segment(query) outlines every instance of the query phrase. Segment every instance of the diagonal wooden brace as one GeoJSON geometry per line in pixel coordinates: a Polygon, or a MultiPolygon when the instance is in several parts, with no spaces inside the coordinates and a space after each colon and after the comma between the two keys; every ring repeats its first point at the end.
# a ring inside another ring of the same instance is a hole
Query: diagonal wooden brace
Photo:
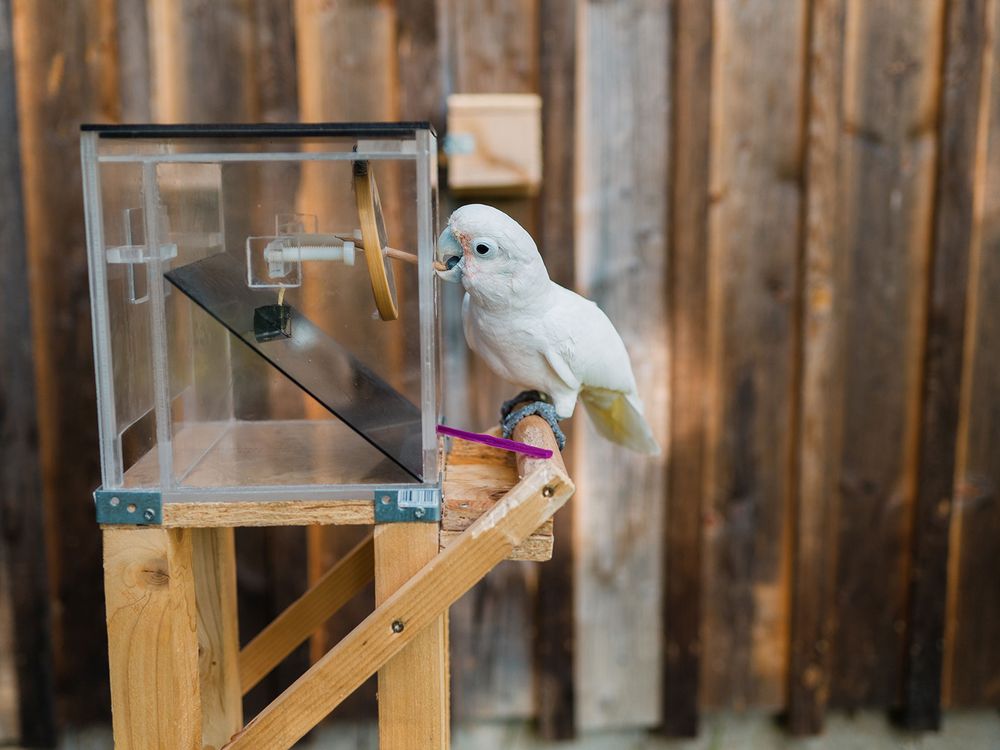
{"type": "Polygon", "coordinates": [[[503,499],[432,560],[257,716],[225,746],[225,750],[248,750],[252,748],[287,749],[307,733],[359,686],[446,610],[564,504],[573,493],[574,486],[563,470],[550,462],[542,462],[506,494],[503,499]]]}
{"type": "Polygon", "coordinates": [[[300,644],[372,580],[374,572],[373,539],[369,536],[357,545],[318,580],[316,584],[293,603],[243,648],[239,655],[239,671],[242,694],[246,694],[300,644]]]}

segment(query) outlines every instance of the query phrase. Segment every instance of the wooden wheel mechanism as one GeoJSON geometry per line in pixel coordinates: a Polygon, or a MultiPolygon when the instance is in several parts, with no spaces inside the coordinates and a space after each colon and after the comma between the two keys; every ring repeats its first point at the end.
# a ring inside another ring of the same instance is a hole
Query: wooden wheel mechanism
{"type": "Polygon", "coordinates": [[[368,270],[377,309],[382,320],[390,321],[398,319],[398,310],[394,276],[389,254],[386,251],[388,240],[377,187],[369,161],[355,161],[353,169],[354,187],[365,259],[368,270]]]}

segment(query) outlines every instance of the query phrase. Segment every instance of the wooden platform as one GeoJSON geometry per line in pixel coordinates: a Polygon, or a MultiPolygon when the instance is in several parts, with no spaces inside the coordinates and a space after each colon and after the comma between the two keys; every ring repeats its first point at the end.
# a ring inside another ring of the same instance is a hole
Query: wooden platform
{"type": "MultiPolygon", "coordinates": [[[[515,454],[469,442],[454,440],[446,453],[440,538],[441,549],[445,547],[481,516],[495,505],[519,480],[515,454]]],[[[538,561],[551,560],[553,547],[553,520],[549,519],[510,554],[507,559],[538,561]]]]}
{"type": "MultiPolygon", "coordinates": [[[[181,468],[185,488],[206,487],[367,483],[404,484],[408,477],[337,420],[304,421],[206,423],[185,428],[175,436],[174,461],[181,468]]],[[[274,499],[190,500],[164,499],[162,527],[172,528],[210,528],[244,526],[335,525],[374,525],[373,499],[369,497],[318,500],[305,498],[296,500],[274,499]]],[[[440,545],[442,549],[499,501],[519,480],[515,454],[464,441],[452,440],[442,443],[444,474],[440,545]]],[[[553,528],[551,519],[511,553],[509,560],[549,561],[553,547],[553,528]]],[[[126,486],[134,488],[158,484],[158,466],[155,451],[148,452],[126,472],[126,486]]]]}
{"type": "MultiPolygon", "coordinates": [[[[444,482],[443,520],[439,523],[405,522],[376,524],[370,534],[326,571],[312,586],[240,650],[236,596],[235,526],[275,523],[373,523],[372,485],[358,489],[367,499],[286,501],[280,496],[290,490],[276,490],[272,501],[244,502],[230,480],[219,486],[220,493],[230,492],[230,502],[175,502],[165,502],[162,526],[105,526],[103,530],[105,583],[115,747],[124,750],[157,747],[285,750],[293,746],[374,673],[379,681],[379,746],[385,750],[447,750],[449,743],[448,608],[504,559],[547,560],[552,550],[552,516],[575,492],[549,426],[535,415],[522,421],[515,430],[515,440],[554,451],[549,459],[528,458],[464,442],[442,443],[444,482]],[[242,714],[242,697],[370,581],[375,583],[375,609],[247,724],[242,714]]],[[[227,423],[203,440],[176,443],[174,461],[185,450],[191,461],[187,474],[203,471],[239,480],[269,475],[268,460],[291,446],[310,455],[284,458],[277,468],[297,471],[316,456],[342,447],[315,441],[329,425],[227,423]],[[273,440],[290,429],[292,435],[272,452],[273,440]],[[237,460],[247,474],[226,474],[237,460]]],[[[318,471],[354,471],[359,467],[333,464],[318,471]]],[[[304,494],[330,491],[304,487],[304,494]]],[[[200,488],[189,488],[196,500],[200,488]]]]}

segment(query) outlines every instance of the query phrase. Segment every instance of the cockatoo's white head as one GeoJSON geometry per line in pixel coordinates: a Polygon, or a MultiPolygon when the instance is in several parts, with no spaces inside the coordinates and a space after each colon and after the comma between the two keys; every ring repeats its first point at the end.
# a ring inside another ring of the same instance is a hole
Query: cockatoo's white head
{"type": "Polygon", "coordinates": [[[534,240],[520,224],[500,210],[481,204],[470,204],[457,209],[451,216],[438,241],[436,269],[438,276],[447,281],[461,282],[476,302],[489,306],[527,301],[532,295],[544,292],[550,280],[534,240]]]}

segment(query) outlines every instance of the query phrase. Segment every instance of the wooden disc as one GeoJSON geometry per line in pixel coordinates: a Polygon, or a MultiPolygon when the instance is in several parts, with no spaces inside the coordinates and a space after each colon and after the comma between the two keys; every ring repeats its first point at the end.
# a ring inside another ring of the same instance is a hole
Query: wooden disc
{"type": "Polygon", "coordinates": [[[369,161],[356,161],[354,165],[354,187],[359,217],[364,253],[377,309],[381,318],[386,321],[398,319],[394,279],[391,261],[384,251],[387,241],[387,236],[377,188],[369,161]]]}

